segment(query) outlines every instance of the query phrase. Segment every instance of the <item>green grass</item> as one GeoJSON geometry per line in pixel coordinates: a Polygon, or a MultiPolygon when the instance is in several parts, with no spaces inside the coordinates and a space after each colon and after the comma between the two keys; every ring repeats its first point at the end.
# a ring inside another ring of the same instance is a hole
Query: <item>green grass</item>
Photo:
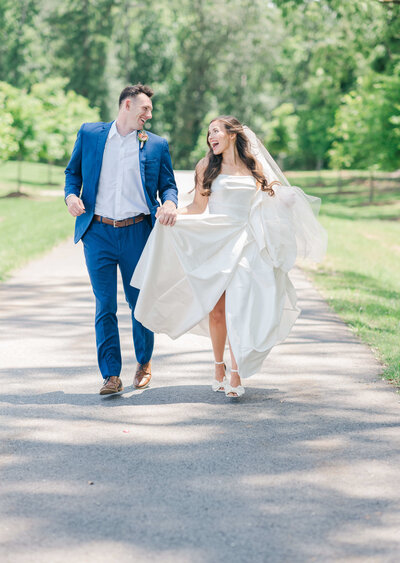
{"type": "Polygon", "coordinates": [[[17,167],[16,162],[0,163],[0,281],[4,281],[14,269],[22,266],[29,260],[39,256],[52,248],[55,244],[72,235],[73,229],[73,219],[67,212],[63,199],[63,167],[53,167],[53,178],[58,180],[58,185],[47,185],[47,166],[40,164],[22,163],[23,179],[21,191],[30,197],[16,197],[10,198],[4,197],[7,193],[16,191],[17,186],[16,181],[17,167]]]}
{"type": "Polygon", "coordinates": [[[328,255],[323,264],[315,268],[306,268],[316,285],[332,307],[363,341],[370,345],[384,366],[384,376],[400,386],[400,182],[377,181],[376,199],[372,204],[368,204],[368,183],[363,181],[359,174],[353,172],[348,185],[342,186],[342,193],[338,193],[337,178],[331,173],[322,174],[323,186],[316,186],[315,176],[309,173],[302,175],[296,173],[290,174],[292,183],[297,183],[308,193],[322,197],[321,221],[329,233],[328,255]]]}
{"type": "MultiPolygon", "coordinates": [[[[43,190],[53,189],[54,190],[59,189],[61,194],[64,182],[64,167],[54,166],[49,167],[47,164],[23,162],[21,168],[21,174],[22,184],[21,191],[26,194],[33,195],[37,194],[43,190]],[[51,172],[50,177],[51,182],[49,185],[49,171],[51,172]]],[[[0,162],[0,196],[17,190],[17,162],[12,161],[0,162]]]]}

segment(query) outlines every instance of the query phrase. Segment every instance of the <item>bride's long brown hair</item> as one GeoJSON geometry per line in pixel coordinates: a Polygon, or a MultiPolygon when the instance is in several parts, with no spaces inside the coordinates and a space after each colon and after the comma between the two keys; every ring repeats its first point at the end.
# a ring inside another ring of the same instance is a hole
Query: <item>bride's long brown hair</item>
{"type": "MultiPolygon", "coordinates": [[[[235,143],[236,149],[241,160],[256,180],[262,191],[266,191],[271,196],[275,195],[273,184],[280,184],[276,180],[269,183],[263,172],[261,165],[254,157],[251,153],[248,139],[244,131],[242,124],[234,116],[221,116],[211,120],[210,125],[215,121],[221,122],[228,134],[236,134],[235,143]]],[[[222,154],[215,155],[212,150],[209,140],[209,132],[207,132],[207,143],[210,149],[205,158],[207,163],[204,172],[202,183],[202,195],[210,196],[211,192],[211,186],[213,181],[220,173],[222,162],[222,154]]]]}

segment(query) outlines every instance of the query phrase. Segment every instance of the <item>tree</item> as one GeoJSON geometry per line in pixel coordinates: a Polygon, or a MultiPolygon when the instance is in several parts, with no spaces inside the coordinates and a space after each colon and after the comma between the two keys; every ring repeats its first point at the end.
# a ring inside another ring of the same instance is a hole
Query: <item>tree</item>
{"type": "Polygon", "coordinates": [[[10,124],[12,130],[13,144],[13,150],[9,150],[9,156],[18,160],[18,191],[20,194],[21,184],[22,160],[29,160],[33,161],[38,160],[40,151],[40,122],[42,115],[43,108],[41,102],[34,97],[30,95],[24,90],[20,90],[4,82],[0,82],[0,95],[3,100],[5,111],[11,115],[12,120],[10,124]]]}
{"type": "Polygon", "coordinates": [[[285,168],[285,161],[288,155],[295,155],[298,150],[298,144],[297,131],[298,117],[295,113],[293,104],[289,103],[284,103],[272,111],[272,119],[268,125],[268,132],[265,137],[265,141],[269,151],[275,155],[281,168],[285,168]]]}
{"type": "Polygon", "coordinates": [[[76,136],[77,131],[83,122],[99,120],[99,109],[90,108],[88,101],[82,97],[71,91],[65,92],[63,88],[66,83],[65,79],[55,78],[33,86],[31,92],[27,93],[24,89],[18,89],[4,82],[0,82],[0,106],[1,126],[3,134],[0,143],[0,154],[3,159],[9,158],[18,160],[18,192],[21,186],[21,169],[23,161],[39,161],[46,162],[50,165],[57,162],[63,163],[69,158],[76,136]]]}
{"type": "Polygon", "coordinates": [[[181,167],[188,168],[194,165],[199,155],[199,146],[204,146],[202,138],[210,117],[226,113],[233,114],[250,125],[259,132],[267,120],[267,116],[275,104],[271,102],[269,72],[265,62],[268,57],[272,60],[274,51],[273,22],[277,15],[272,7],[267,11],[263,1],[226,0],[217,3],[206,0],[173,2],[174,20],[179,23],[176,33],[179,56],[174,68],[173,97],[176,110],[172,120],[174,143],[172,150],[175,161],[181,167]]]}
{"type": "MultiPolygon", "coordinates": [[[[373,71],[378,76],[393,76],[400,59],[400,5],[394,2],[325,0],[277,0],[267,3],[263,0],[172,0],[168,2],[127,0],[0,0],[0,78],[29,91],[36,84],[51,78],[63,77],[63,91],[74,91],[88,99],[92,107],[99,107],[102,119],[107,120],[116,114],[118,93],[127,83],[144,82],[154,87],[154,118],[148,127],[171,140],[171,150],[175,167],[192,167],[204,150],[204,135],[209,119],[220,114],[234,114],[270,143],[271,150],[284,157],[286,166],[319,169],[327,165],[334,137],[335,118],[343,96],[358,89],[357,80],[373,71]],[[288,105],[294,108],[291,115],[279,115],[288,105]]],[[[56,159],[58,139],[55,134],[51,151],[56,159]]]]}
{"type": "Polygon", "coordinates": [[[34,79],[36,63],[35,58],[35,46],[38,41],[38,33],[35,26],[35,20],[39,11],[39,0],[0,0],[0,80],[5,80],[9,83],[17,87],[29,87],[34,79]]]}
{"type": "Polygon", "coordinates": [[[377,75],[371,71],[369,75],[358,80],[357,89],[351,92],[344,97],[341,105],[337,112],[333,132],[336,138],[330,152],[332,166],[348,168],[352,167],[370,170],[371,174],[370,191],[370,202],[374,194],[373,171],[377,169],[384,170],[397,170],[400,160],[400,102],[398,94],[400,90],[400,65],[394,76],[377,75]]]}
{"type": "Polygon", "coordinates": [[[4,93],[0,87],[0,160],[6,161],[11,155],[15,153],[18,147],[13,135],[13,129],[12,125],[13,121],[13,117],[6,107],[6,97],[4,93]]]}
{"type": "Polygon", "coordinates": [[[72,90],[88,99],[93,107],[99,107],[103,118],[108,120],[108,97],[109,87],[106,75],[107,61],[114,20],[113,8],[115,0],[66,0],[58,3],[54,11],[47,17],[51,28],[52,43],[53,69],[59,76],[68,77],[66,88],[72,90]]]}
{"type": "Polygon", "coordinates": [[[292,164],[305,168],[315,168],[320,169],[328,163],[327,153],[333,141],[331,130],[341,98],[354,87],[358,76],[364,74],[368,68],[368,58],[376,44],[376,38],[380,33],[382,22],[382,9],[374,0],[354,3],[345,3],[338,0],[322,0],[318,2],[277,0],[278,5],[282,7],[287,35],[283,46],[282,55],[277,66],[277,76],[282,85],[282,98],[292,102],[299,118],[297,132],[299,144],[298,158],[292,164]]]}
{"type": "Polygon", "coordinates": [[[64,92],[67,80],[62,78],[50,78],[43,82],[32,86],[31,95],[41,102],[42,108],[42,117],[40,123],[38,136],[40,144],[39,159],[49,164],[49,183],[51,183],[51,165],[57,162],[64,162],[69,158],[77,132],[82,122],[99,120],[99,111],[95,108],[90,108],[87,100],[72,91],[64,92]]]}

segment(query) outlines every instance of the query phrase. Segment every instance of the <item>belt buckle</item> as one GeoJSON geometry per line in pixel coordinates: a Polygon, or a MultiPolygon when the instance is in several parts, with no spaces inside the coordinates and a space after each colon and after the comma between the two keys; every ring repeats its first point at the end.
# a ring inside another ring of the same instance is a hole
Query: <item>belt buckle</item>
{"type": "Polygon", "coordinates": [[[114,219],[113,220],[113,226],[114,228],[118,228],[117,224],[115,224],[119,221],[114,219]]]}

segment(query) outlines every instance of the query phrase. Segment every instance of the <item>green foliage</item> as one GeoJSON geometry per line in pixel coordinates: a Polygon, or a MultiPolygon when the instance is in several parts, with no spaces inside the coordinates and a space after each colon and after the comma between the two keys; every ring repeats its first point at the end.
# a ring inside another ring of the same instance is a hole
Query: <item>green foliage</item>
{"type": "Polygon", "coordinates": [[[8,148],[9,156],[13,157],[19,160],[38,160],[40,150],[39,129],[39,120],[43,110],[41,102],[24,91],[13,87],[3,81],[0,85],[0,93],[3,108],[11,117],[9,124],[11,128],[10,142],[8,148]]]}
{"type": "Polygon", "coordinates": [[[42,114],[40,118],[39,128],[40,150],[39,157],[42,162],[62,162],[69,158],[76,136],[77,130],[84,121],[99,121],[99,114],[98,110],[90,107],[86,99],[72,91],[64,92],[67,80],[62,78],[50,78],[45,81],[34,85],[31,90],[31,95],[42,103],[42,114]]]}
{"type": "Polygon", "coordinates": [[[285,86],[285,92],[293,99],[299,119],[297,128],[298,144],[297,158],[289,164],[294,166],[319,169],[327,164],[327,153],[333,140],[331,131],[342,96],[352,88],[359,73],[364,73],[366,58],[375,46],[379,29],[379,16],[380,8],[375,2],[366,2],[364,7],[359,3],[350,3],[322,0],[318,2],[279,2],[284,6],[286,26],[290,35],[285,43],[281,62],[278,68],[280,77],[285,86]]]}
{"type": "Polygon", "coordinates": [[[119,10],[125,14],[120,25],[116,26],[111,47],[112,59],[114,63],[112,73],[115,85],[113,93],[113,97],[108,106],[113,108],[113,117],[117,106],[117,101],[120,90],[127,84],[134,84],[139,82],[151,85],[155,92],[153,100],[154,104],[154,116],[152,122],[147,125],[154,132],[170,139],[174,126],[174,118],[176,114],[177,95],[179,86],[176,71],[178,45],[176,39],[177,24],[174,20],[171,9],[164,3],[151,0],[145,3],[133,3],[129,0],[122,0],[119,10]]]}
{"type": "Polygon", "coordinates": [[[39,0],[0,0],[0,79],[18,87],[25,87],[30,85],[35,79],[36,70],[35,51],[35,46],[40,40],[40,36],[36,26],[37,18],[40,6],[39,0]]]}
{"type": "Polygon", "coordinates": [[[268,132],[264,139],[269,151],[273,153],[277,159],[281,167],[285,169],[286,159],[288,155],[295,156],[298,145],[297,130],[299,117],[296,115],[294,106],[290,103],[285,103],[271,111],[272,119],[268,124],[268,132]]]}
{"type": "MultiPolygon", "coordinates": [[[[107,117],[108,109],[107,105],[108,89],[108,81],[106,76],[107,58],[114,21],[114,15],[112,9],[114,5],[114,0],[64,0],[55,2],[55,6],[48,17],[49,33],[51,38],[53,70],[63,77],[67,77],[67,88],[76,92],[89,100],[92,106],[96,106],[100,108],[103,115],[107,117]]],[[[119,16],[123,21],[123,11],[119,16]]]]}
{"type": "MultiPolygon", "coordinates": [[[[386,80],[398,75],[400,56],[400,5],[369,0],[346,2],[339,0],[278,0],[268,3],[263,0],[148,0],[144,3],[131,0],[0,0],[0,79],[28,92],[49,78],[63,80],[61,88],[66,92],[77,92],[100,110],[102,120],[115,118],[119,91],[128,83],[146,82],[154,87],[154,117],[149,127],[170,140],[174,165],[178,168],[192,167],[200,155],[206,120],[221,114],[234,114],[270,143],[270,149],[286,167],[319,168],[342,161],[348,156],[348,143],[344,144],[339,128],[348,107],[355,112],[355,103],[348,103],[354,92],[367,101],[368,111],[361,111],[362,119],[368,124],[370,136],[375,134],[373,99],[367,96],[365,82],[372,73],[381,89],[376,102],[384,106],[383,96],[393,101],[392,91],[386,80]]],[[[65,158],[61,128],[40,152],[39,158],[65,158]]],[[[391,151],[387,157],[380,156],[374,166],[386,166],[384,161],[392,163],[397,154],[391,151]]],[[[98,119],[88,111],[81,121],[98,119]]],[[[397,117],[395,112],[389,122],[393,131],[397,117]]],[[[352,160],[363,166],[359,157],[352,160]]],[[[59,117],[66,128],[69,123],[59,117]]],[[[55,107],[47,111],[55,115],[55,107]]]]}
{"type": "Polygon", "coordinates": [[[392,170],[398,168],[400,160],[400,65],[397,73],[392,76],[379,75],[372,73],[358,80],[357,89],[346,95],[336,115],[335,125],[332,131],[336,138],[330,153],[332,165],[337,168],[373,168],[392,170]]]}
{"type": "MultiPolygon", "coordinates": [[[[34,85],[29,93],[22,89],[18,89],[4,82],[0,82],[0,157],[4,160],[11,158],[21,161],[64,162],[69,158],[76,136],[76,132],[82,122],[89,120],[97,121],[99,117],[98,110],[89,107],[88,101],[71,91],[65,92],[64,87],[67,80],[60,78],[49,79],[45,81],[34,85]]],[[[19,166],[18,187],[20,187],[22,170],[19,166]]]]}
{"type": "Polygon", "coordinates": [[[0,160],[6,160],[18,151],[18,146],[13,134],[13,117],[6,105],[6,95],[0,88],[0,160]]]}

